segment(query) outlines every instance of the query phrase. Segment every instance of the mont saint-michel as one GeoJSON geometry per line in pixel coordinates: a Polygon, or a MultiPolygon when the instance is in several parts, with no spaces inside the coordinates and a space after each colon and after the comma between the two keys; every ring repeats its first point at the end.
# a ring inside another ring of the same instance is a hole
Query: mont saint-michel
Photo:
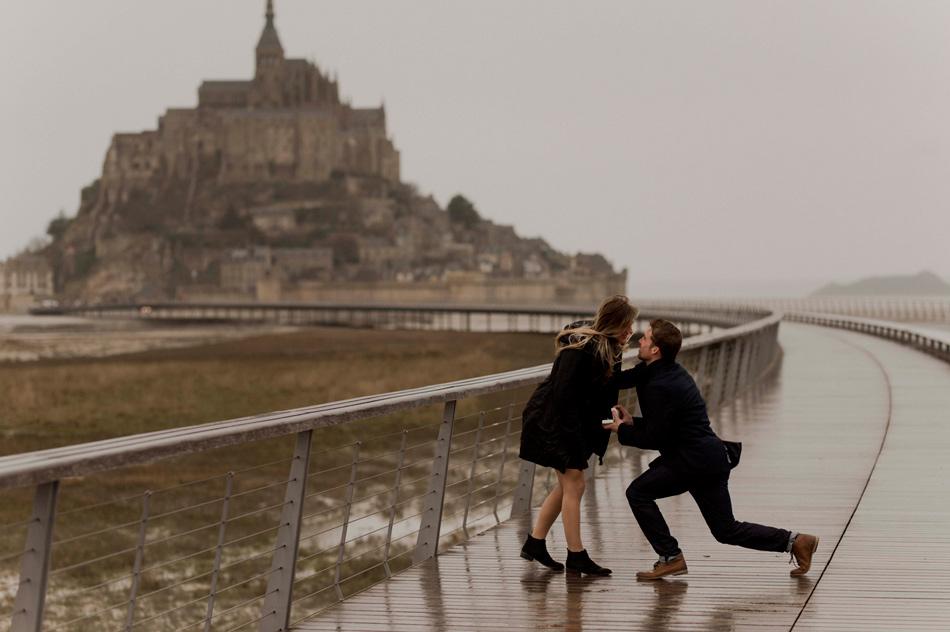
{"type": "Polygon", "coordinates": [[[118,302],[142,300],[340,300],[430,302],[597,302],[605,295],[625,292],[626,270],[618,273],[600,254],[563,254],[539,238],[523,239],[509,226],[485,219],[473,202],[458,194],[444,207],[400,177],[400,154],[388,133],[385,107],[356,107],[340,98],[339,81],[310,60],[288,57],[278,34],[274,3],[267,1],[263,29],[256,44],[252,79],[202,81],[194,108],[168,108],[152,130],[114,135],[106,153],[100,178],[82,190],[76,217],[61,216],[49,223],[50,244],[0,263],[0,309],[13,309],[46,298],[91,302],[118,302]]]}

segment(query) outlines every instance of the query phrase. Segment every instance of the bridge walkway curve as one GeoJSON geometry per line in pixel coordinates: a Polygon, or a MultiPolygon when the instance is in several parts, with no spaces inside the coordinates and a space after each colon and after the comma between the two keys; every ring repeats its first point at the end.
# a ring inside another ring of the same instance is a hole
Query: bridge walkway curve
{"type": "MultiPolygon", "coordinates": [[[[582,516],[585,542],[594,559],[614,569],[610,578],[579,578],[547,570],[518,558],[519,549],[538,509],[518,516],[295,625],[295,631],[528,630],[766,631],[791,630],[846,631],[945,630],[950,617],[950,493],[947,472],[950,365],[893,342],[853,332],[783,322],[779,335],[785,354],[780,367],[734,403],[721,409],[712,421],[719,435],[744,442],[743,459],[730,481],[736,518],[818,534],[822,539],[809,575],[790,578],[786,554],[755,552],[715,542],[688,494],[659,503],[685,554],[690,574],[657,582],[637,583],[634,573],[650,567],[656,558],[627,508],[625,486],[647,466],[650,456],[611,445],[606,469],[588,485],[582,516]]],[[[563,532],[557,523],[547,541],[556,557],[564,558],[563,532]]]]}

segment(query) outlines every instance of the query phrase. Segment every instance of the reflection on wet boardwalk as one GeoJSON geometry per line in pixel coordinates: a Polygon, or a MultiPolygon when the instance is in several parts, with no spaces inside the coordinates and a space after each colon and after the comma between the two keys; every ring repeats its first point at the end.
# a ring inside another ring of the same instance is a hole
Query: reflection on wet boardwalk
{"type": "MultiPolygon", "coordinates": [[[[588,485],[582,519],[585,542],[594,559],[615,571],[607,578],[578,578],[548,571],[517,556],[535,513],[519,516],[296,625],[297,630],[749,630],[946,630],[950,625],[950,489],[945,455],[950,447],[950,367],[923,354],[860,334],[783,322],[780,337],[786,353],[780,370],[736,403],[720,411],[713,423],[721,436],[744,442],[743,460],[730,483],[737,518],[821,535],[821,542],[811,572],[803,578],[789,577],[788,555],[750,551],[715,542],[689,495],[659,502],[686,556],[690,574],[658,582],[637,583],[634,572],[650,568],[655,558],[628,509],[623,491],[653,455],[611,448],[607,469],[588,485]]],[[[563,533],[558,522],[547,541],[556,559],[565,557],[563,533]]]]}

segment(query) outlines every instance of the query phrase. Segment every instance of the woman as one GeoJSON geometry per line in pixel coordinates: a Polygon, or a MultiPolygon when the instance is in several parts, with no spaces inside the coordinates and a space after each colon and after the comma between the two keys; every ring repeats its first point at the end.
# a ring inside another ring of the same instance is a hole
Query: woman
{"type": "Polygon", "coordinates": [[[536,561],[554,570],[564,570],[564,565],[552,559],[546,548],[545,538],[557,517],[561,515],[568,547],[567,566],[568,571],[607,576],[611,571],[592,562],[582,543],[580,532],[580,502],[585,489],[584,471],[592,454],[604,455],[611,433],[602,427],[602,420],[612,418],[610,408],[617,403],[618,389],[610,383],[612,375],[619,370],[621,357],[626,348],[639,310],[623,295],[607,298],[600,307],[594,321],[581,321],[571,324],[556,336],[556,356],[551,373],[535,390],[524,410],[520,455],[522,459],[556,469],[558,484],[543,503],[535,526],[521,552],[523,558],[536,561]]]}

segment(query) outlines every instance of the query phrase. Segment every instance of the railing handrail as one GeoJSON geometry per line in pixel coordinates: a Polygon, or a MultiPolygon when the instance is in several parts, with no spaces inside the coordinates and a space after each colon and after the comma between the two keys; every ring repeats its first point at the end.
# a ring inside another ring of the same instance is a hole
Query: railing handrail
{"type": "Polygon", "coordinates": [[[950,346],[950,331],[939,331],[925,327],[915,326],[893,321],[818,312],[789,311],[784,314],[785,320],[842,328],[852,329],[882,337],[906,341],[910,336],[919,348],[925,346],[942,353],[947,353],[950,346]]]}
{"type": "MultiPolygon", "coordinates": [[[[480,396],[538,383],[549,374],[551,363],[518,370],[441,384],[332,402],[313,406],[197,425],[133,435],[15,455],[0,458],[0,490],[44,483],[216,448],[281,436],[455,400],[480,396]]],[[[689,338],[684,341],[683,351],[737,338],[777,324],[783,318],[781,313],[771,313],[764,317],[746,324],[689,338]]]]}
{"type": "Polygon", "coordinates": [[[691,308],[756,307],[772,310],[788,312],[833,314],[901,321],[950,321],[950,296],[882,295],[822,295],[803,297],[753,297],[658,299],[638,297],[638,305],[642,307],[659,304],[669,307],[691,308]]]}
{"type": "MultiPolygon", "coordinates": [[[[126,318],[145,320],[166,320],[173,319],[194,321],[207,320],[219,321],[270,320],[280,321],[281,314],[292,318],[299,314],[317,313],[330,314],[336,313],[392,315],[437,314],[516,316],[560,318],[574,319],[592,316],[596,311],[596,306],[558,304],[544,305],[437,303],[402,304],[398,303],[323,302],[221,303],[143,302],[138,303],[37,308],[29,310],[34,315],[71,315],[126,318]]],[[[650,303],[641,307],[639,319],[644,320],[656,316],[678,317],[693,323],[717,327],[730,327],[767,316],[774,310],[748,305],[715,305],[687,306],[650,303]]]]}
{"type": "MultiPolygon", "coordinates": [[[[597,304],[536,304],[492,303],[400,303],[346,301],[348,302],[324,301],[298,302],[180,302],[158,301],[114,304],[89,304],[76,306],[42,307],[31,308],[30,312],[36,314],[46,313],[53,314],[77,313],[104,310],[133,310],[149,307],[153,309],[189,309],[219,308],[271,310],[278,309],[304,310],[309,309],[355,309],[373,311],[468,311],[482,313],[538,314],[566,316],[596,312],[597,304]]],[[[766,315],[770,309],[748,304],[719,305],[718,309],[766,315]]],[[[639,307],[649,310],[657,306],[671,311],[685,308],[677,304],[651,301],[639,307]]],[[[704,309],[712,306],[696,303],[704,309]]]]}

